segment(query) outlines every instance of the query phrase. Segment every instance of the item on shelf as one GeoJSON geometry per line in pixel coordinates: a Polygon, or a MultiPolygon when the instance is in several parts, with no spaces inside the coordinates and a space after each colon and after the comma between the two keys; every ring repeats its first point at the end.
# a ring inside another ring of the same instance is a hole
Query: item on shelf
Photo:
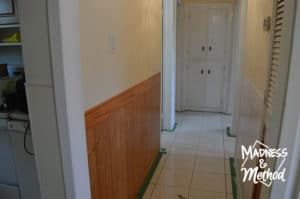
{"type": "Polygon", "coordinates": [[[8,114],[8,110],[6,106],[7,105],[1,104],[0,107],[0,119],[7,119],[9,115],[8,114]]]}
{"type": "Polygon", "coordinates": [[[8,112],[1,112],[0,110],[0,119],[8,119],[9,115],[8,116],[8,112]]]}
{"type": "Polygon", "coordinates": [[[6,105],[9,112],[10,111],[15,110],[16,106],[16,95],[15,91],[14,93],[8,93],[4,92],[4,96],[6,105]]]}
{"type": "Polygon", "coordinates": [[[19,76],[22,76],[24,73],[24,67],[21,65],[9,65],[7,66],[9,75],[10,79],[11,78],[19,76]]]}
{"type": "Polygon", "coordinates": [[[8,77],[9,73],[8,74],[7,64],[0,64],[0,77],[8,77]]]}
{"type": "Polygon", "coordinates": [[[6,104],[8,110],[11,111],[9,110],[14,110],[16,107],[16,79],[9,79],[7,83],[6,88],[3,92],[4,99],[4,103],[6,104]]]}
{"type": "Polygon", "coordinates": [[[28,109],[26,96],[25,85],[25,77],[23,74],[23,77],[21,79],[17,80],[16,85],[16,109],[24,113],[28,113],[28,109]]]}
{"type": "Polygon", "coordinates": [[[21,41],[21,37],[19,32],[15,33],[13,33],[13,34],[7,37],[3,38],[1,42],[4,43],[20,43],[21,41]]]}
{"type": "Polygon", "coordinates": [[[7,87],[7,84],[9,80],[9,78],[0,78],[0,104],[5,104],[5,102],[4,93],[7,87]]]}
{"type": "Polygon", "coordinates": [[[28,113],[27,103],[25,87],[25,77],[24,75],[20,78],[21,77],[9,79],[5,89],[3,93],[4,100],[4,104],[6,104],[8,111],[15,111],[15,110],[19,111],[23,113],[28,113]]]}

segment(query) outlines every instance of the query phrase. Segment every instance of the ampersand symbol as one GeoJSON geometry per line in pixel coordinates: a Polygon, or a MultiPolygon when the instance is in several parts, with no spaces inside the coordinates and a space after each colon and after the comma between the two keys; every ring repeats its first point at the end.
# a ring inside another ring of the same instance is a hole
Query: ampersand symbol
{"type": "Polygon", "coordinates": [[[264,159],[259,159],[259,162],[260,168],[264,169],[265,168],[268,166],[267,163],[266,164],[264,159]]]}

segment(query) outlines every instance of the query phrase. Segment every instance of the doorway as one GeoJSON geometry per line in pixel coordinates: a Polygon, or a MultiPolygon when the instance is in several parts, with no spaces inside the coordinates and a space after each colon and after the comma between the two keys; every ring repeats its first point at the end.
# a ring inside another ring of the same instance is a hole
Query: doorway
{"type": "MultiPolygon", "coordinates": [[[[164,34],[163,97],[163,118],[164,124],[170,118],[175,118],[176,123],[175,128],[168,129],[164,128],[161,137],[161,146],[165,152],[156,170],[146,193],[146,198],[233,198],[233,193],[231,181],[230,158],[234,156],[235,146],[235,138],[228,136],[226,130],[228,125],[231,125],[231,116],[223,114],[227,109],[231,59],[232,33],[233,4],[227,4],[221,3],[213,4],[178,2],[177,9],[173,14],[173,5],[168,8],[164,8],[164,29],[164,34]],[[171,94],[168,93],[176,89],[176,107],[177,113],[172,117],[166,114],[165,108],[172,106],[171,94]],[[174,48],[167,49],[170,46],[176,48],[176,55],[172,54],[174,48]],[[173,60],[176,56],[176,62],[174,67],[173,60]],[[174,15],[178,18],[174,22],[174,15]],[[177,39],[173,40],[174,33],[177,39]]],[[[175,1],[168,1],[170,4],[175,1]]]]}
{"type": "Polygon", "coordinates": [[[183,110],[200,111],[219,112],[223,112],[227,111],[229,85],[231,66],[231,62],[232,30],[232,4],[214,4],[192,3],[184,7],[183,13],[178,12],[183,16],[183,20],[178,22],[178,33],[180,30],[182,39],[177,41],[184,44],[177,44],[184,49],[181,56],[183,60],[180,65],[177,65],[177,71],[181,71],[181,76],[177,80],[177,86],[182,88],[182,92],[177,88],[178,98],[182,98],[182,104],[176,106],[183,110]],[[182,84],[180,87],[178,84],[182,84]]]}

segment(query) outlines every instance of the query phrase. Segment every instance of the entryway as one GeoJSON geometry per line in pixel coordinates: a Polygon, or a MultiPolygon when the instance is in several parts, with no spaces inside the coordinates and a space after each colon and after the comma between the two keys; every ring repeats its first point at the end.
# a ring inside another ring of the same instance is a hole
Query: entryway
{"type": "MultiPolygon", "coordinates": [[[[274,1],[234,1],[228,4],[207,4],[192,0],[178,1],[177,10],[177,35],[176,73],[175,77],[164,73],[162,78],[169,80],[169,84],[164,84],[164,91],[168,90],[165,85],[171,85],[169,90],[176,90],[176,111],[203,111],[227,113],[233,113],[233,132],[237,137],[237,145],[235,154],[239,189],[240,198],[269,198],[273,195],[284,194],[268,188],[244,182],[241,177],[241,146],[249,146],[259,141],[275,149],[279,146],[280,141],[282,124],[284,114],[288,78],[291,46],[292,40],[295,1],[278,0],[274,1]],[[176,79],[176,85],[172,85],[174,79],[176,79]]],[[[187,193],[181,192],[180,196],[193,198],[196,166],[195,166],[191,177],[188,171],[183,172],[178,169],[174,174],[165,167],[162,171],[156,187],[167,186],[183,186],[184,184],[176,185],[177,178],[191,182],[187,193]]],[[[170,157],[175,153],[186,153],[186,151],[193,153],[195,139],[190,139],[184,147],[178,147],[174,141],[170,148],[166,147],[170,157]]],[[[199,158],[201,151],[208,149],[200,147],[200,141],[197,150],[196,165],[197,161],[209,168],[208,160],[199,158]]],[[[203,192],[198,198],[205,194],[202,189],[210,182],[210,178],[206,178],[206,183],[201,184],[204,177],[199,175],[198,180],[202,186],[197,187],[199,192],[203,192]]],[[[213,141],[206,140],[207,147],[215,148],[219,145],[213,141]]],[[[214,189],[223,181],[222,177],[214,178],[214,189]]],[[[175,114],[169,116],[164,110],[163,117],[164,123],[175,114]]],[[[276,168],[274,159],[268,163],[271,170],[276,168]]],[[[155,197],[157,192],[164,193],[157,188],[152,192],[155,197]]],[[[256,158],[250,168],[258,164],[256,158]]],[[[163,69],[168,68],[173,69],[168,65],[164,64],[163,69]]],[[[164,98],[163,105],[170,104],[164,98]]],[[[215,121],[214,127],[217,128],[219,122],[215,121]]],[[[184,122],[192,124],[193,119],[188,117],[191,121],[184,122]]],[[[215,154],[208,154],[209,158],[213,158],[215,154]]],[[[177,131],[173,141],[178,139],[177,131]]],[[[212,198],[221,198],[225,196],[217,197],[212,195],[212,198]]],[[[167,134],[163,133],[162,141],[167,134]]],[[[221,190],[206,190],[216,192],[221,190]]],[[[227,182],[223,184],[227,189],[227,182]]],[[[179,168],[181,163],[176,162],[179,168]]]]}
{"type": "Polygon", "coordinates": [[[231,61],[233,41],[233,4],[227,3],[218,3],[214,4],[194,2],[183,3],[177,5],[177,13],[166,3],[169,8],[165,8],[164,21],[168,26],[164,26],[164,35],[169,37],[164,40],[163,93],[163,113],[164,129],[161,136],[161,146],[166,153],[162,158],[144,196],[147,199],[165,199],[169,198],[184,199],[203,199],[214,198],[223,199],[232,198],[235,189],[232,185],[233,173],[230,168],[234,166],[230,158],[235,156],[235,138],[230,136],[227,130],[231,125],[231,116],[224,114],[232,111],[228,108],[230,84],[231,61]],[[173,108],[172,90],[176,90],[176,107],[177,113],[171,119],[176,118],[176,130],[165,128],[173,125],[165,125],[169,119],[169,109],[173,108]],[[177,51],[175,69],[173,69],[171,52],[172,40],[174,35],[170,36],[168,31],[172,32],[169,24],[176,24],[177,29],[175,42],[177,51]]]}

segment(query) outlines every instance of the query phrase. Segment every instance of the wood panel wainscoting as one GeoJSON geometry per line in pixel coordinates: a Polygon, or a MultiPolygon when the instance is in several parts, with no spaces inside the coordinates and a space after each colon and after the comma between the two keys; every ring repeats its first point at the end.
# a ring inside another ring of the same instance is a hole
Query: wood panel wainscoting
{"type": "Polygon", "coordinates": [[[160,111],[161,75],[159,73],[105,102],[89,110],[85,114],[87,132],[87,138],[89,165],[92,194],[92,199],[135,199],[148,173],[160,150],[160,111]]]}

